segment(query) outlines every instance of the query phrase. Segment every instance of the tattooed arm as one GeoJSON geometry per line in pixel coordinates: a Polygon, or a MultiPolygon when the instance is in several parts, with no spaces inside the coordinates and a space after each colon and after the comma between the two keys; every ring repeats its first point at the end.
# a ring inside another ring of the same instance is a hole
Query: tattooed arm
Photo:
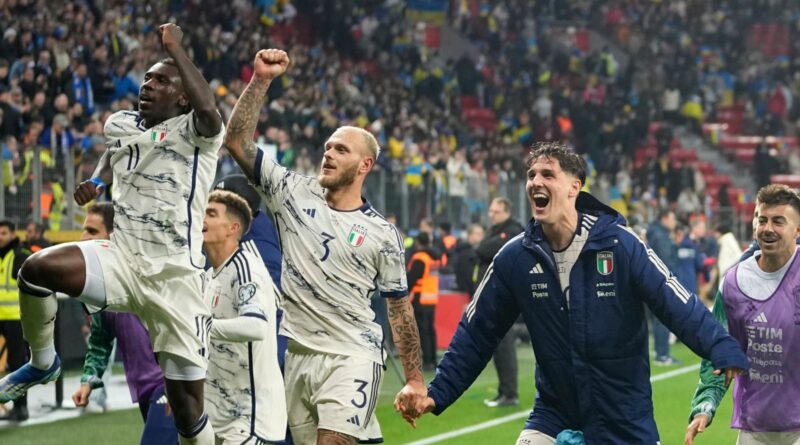
{"type": "Polygon", "coordinates": [[[254,74],[250,82],[236,103],[228,123],[223,143],[248,178],[253,179],[257,149],[252,139],[258,121],[258,117],[268,88],[272,80],[283,73],[289,65],[289,57],[284,51],[273,49],[259,51],[256,55],[254,63],[254,74]]]}
{"type": "Polygon", "coordinates": [[[415,320],[412,306],[409,297],[387,299],[388,307],[388,316],[397,350],[402,361],[407,384],[397,395],[394,402],[396,410],[401,412],[406,420],[415,427],[415,421],[412,409],[419,403],[427,397],[427,390],[425,386],[421,368],[420,340],[418,328],[415,320]]]}

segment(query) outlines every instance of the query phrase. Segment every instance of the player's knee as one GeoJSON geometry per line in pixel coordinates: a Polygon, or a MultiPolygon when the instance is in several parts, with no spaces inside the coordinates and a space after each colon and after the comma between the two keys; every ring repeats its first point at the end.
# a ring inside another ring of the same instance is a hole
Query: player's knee
{"type": "Polygon", "coordinates": [[[25,261],[19,271],[17,280],[19,289],[24,293],[43,298],[51,295],[53,292],[43,285],[43,274],[46,269],[37,258],[37,255],[33,255],[25,261]]]}
{"type": "Polygon", "coordinates": [[[178,433],[185,438],[192,438],[196,436],[205,428],[207,423],[209,420],[207,414],[203,413],[201,409],[201,413],[195,417],[181,416],[176,410],[175,415],[175,423],[178,433]]]}

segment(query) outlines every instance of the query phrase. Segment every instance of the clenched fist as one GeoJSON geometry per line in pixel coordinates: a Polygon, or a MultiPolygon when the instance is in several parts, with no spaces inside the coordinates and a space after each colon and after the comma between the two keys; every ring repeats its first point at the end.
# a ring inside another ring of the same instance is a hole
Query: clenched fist
{"type": "Polygon", "coordinates": [[[159,33],[161,42],[163,47],[166,52],[171,54],[171,51],[180,48],[183,35],[181,28],[177,25],[172,23],[168,23],[159,26],[159,33]]]}
{"type": "Polygon", "coordinates": [[[254,77],[259,80],[270,81],[284,73],[289,65],[290,60],[286,51],[275,49],[268,49],[264,50],[260,50],[256,55],[254,63],[254,77]]]}

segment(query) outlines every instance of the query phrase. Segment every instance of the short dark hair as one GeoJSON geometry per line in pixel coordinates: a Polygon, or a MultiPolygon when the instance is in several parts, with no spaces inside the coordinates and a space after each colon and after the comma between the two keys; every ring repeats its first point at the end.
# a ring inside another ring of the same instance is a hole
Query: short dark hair
{"type": "Polygon", "coordinates": [[[766,205],[790,205],[800,215],[800,195],[791,188],[784,184],[770,184],[763,187],[757,192],[757,202],[766,205]]]}
{"type": "Polygon", "coordinates": [[[584,160],[580,155],[563,144],[558,142],[537,142],[531,148],[528,156],[526,160],[526,169],[530,169],[533,162],[540,157],[544,157],[557,160],[562,170],[578,178],[583,186],[586,182],[586,164],[584,160]]]}
{"type": "Polygon", "coordinates": [[[439,223],[439,227],[442,231],[447,233],[449,234],[452,230],[452,224],[448,221],[443,221],[439,223]]]}
{"type": "Polygon", "coordinates": [[[512,207],[511,203],[507,198],[503,197],[497,197],[493,199],[492,199],[491,203],[497,203],[503,206],[504,211],[508,213],[512,213],[512,207]]]}
{"type": "Polygon", "coordinates": [[[0,220],[0,227],[6,227],[12,232],[16,231],[16,225],[12,220],[6,219],[2,219],[4,220],[0,220]]]}
{"type": "Polygon", "coordinates": [[[418,246],[429,246],[430,244],[430,238],[427,232],[419,232],[415,239],[418,246]]]}
{"type": "Polygon", "coordinates": [[[252,212],[245,199],[236,194],[235,193],[223,190],[214,190],[209,197],[209,202],[214,202],[222,204],[226,206],[226,212],[230,214],[239,221],[242,227],[240,238],[249,231],[250,226],[252,219],[252,212]]]}
{"type": "Polygon", "coordinates": [[[657,215],[657,219],[660,221],[670,215],[670,214],[674,214],[673,210],[672,210],[668,208],[662,208],[658,211],[657,215]]]}
{"type": "Polygon", "coordinates": [[[98,203],[94,203],[89,206],[87,210],[87,214],[94,214],[98,215],[102,218],[104,227],[109,234],[113,231],[114,223],[114,211],[113,204],[109,202],[100,202],[98,203]]]}
{"type": "Polygon", "coordinates": [[[43,235],[46,229],[47,229],[47,225],[43,222],[37,222],[33,220],[30,220],[27,225],[29,225],[33,224],[35,232],[39,235],[43,235]]]}

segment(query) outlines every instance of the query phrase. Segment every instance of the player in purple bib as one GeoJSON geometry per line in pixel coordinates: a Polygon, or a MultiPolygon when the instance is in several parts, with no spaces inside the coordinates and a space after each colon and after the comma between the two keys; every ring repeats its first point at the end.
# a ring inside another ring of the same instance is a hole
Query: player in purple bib
{"type": "MultiPolygon", "coordinates": [[[[733,414],[731,426],[740,430],[737,445],[800,445],[800,313],[800,261],[797,257],[796,239],[800,234],[800,196],[786,185],[772,184],[759,190],[754,224],[756,240],[760,250],[725,273],[713,309],[715,316],[739,342],[746,354],[750,365],[749,373],[735,380],[733,392],[733,414]]],[[[692,444],[694,437],[710,423],[727,387],[720,376],[714,375],[710,364],[704,361],[701,368],[701,380],[692,402],[692,409],[686,439],[686,444],[692,444]]]]}

